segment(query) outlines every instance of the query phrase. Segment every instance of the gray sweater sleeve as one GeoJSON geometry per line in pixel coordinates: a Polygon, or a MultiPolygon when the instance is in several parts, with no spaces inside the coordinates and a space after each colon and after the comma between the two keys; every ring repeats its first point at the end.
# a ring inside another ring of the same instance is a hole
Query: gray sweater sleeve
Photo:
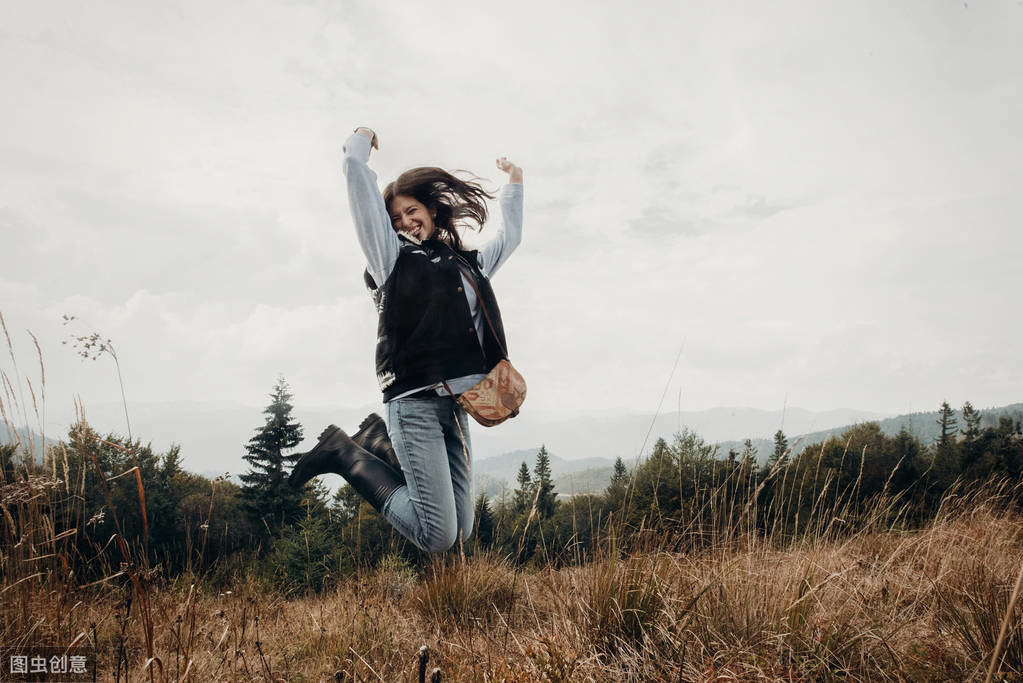
{"type": "Polygon", "coordinates": [[[496,235],[479,249],[479,258],[481,268],[488,278],[492,278],[494,274],[521,242],[523,215],[523,185],[519,183],[508,183],[502,188],[499,199],[502,212],[503,223],[496,235]]]}
{"type": "Polygon", "coordinates": [[[353,133],[344,144],[344,157],[342,169],[346,179],[349,204],[360,246],[367,260],[369,273],[378,287],[382,286],[393,269],[400,250],[400,242],[392,226],[380,191],[377,185],[377,175],[367,165],[371,148],[369,139],[363,134],[353,133]]]}

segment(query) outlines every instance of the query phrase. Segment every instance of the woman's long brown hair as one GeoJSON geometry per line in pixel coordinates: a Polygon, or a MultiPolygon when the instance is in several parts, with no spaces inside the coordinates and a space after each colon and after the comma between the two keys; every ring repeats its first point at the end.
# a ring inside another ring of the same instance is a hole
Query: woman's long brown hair
{"type": "MultiPolygon", "coordinates": [[[[438,167],[417,167],[404,172],[394,181],[388,184],[383,191],[383,197],[389,213],[392,200],[399,195],[411,196],[431,210],[436,209],[435,225],[439,233],[437,237],[456,249],[462,250],[462,242],[458,229],[482,230],[488,216],[486,198],[493,200],[495,195],[485,191],[478,182],[479,178],[470,174],[472,180],[463,180],[438,167]]],[[[461,173],[469,173],[465,171],[455,171],[461,173]]]]}

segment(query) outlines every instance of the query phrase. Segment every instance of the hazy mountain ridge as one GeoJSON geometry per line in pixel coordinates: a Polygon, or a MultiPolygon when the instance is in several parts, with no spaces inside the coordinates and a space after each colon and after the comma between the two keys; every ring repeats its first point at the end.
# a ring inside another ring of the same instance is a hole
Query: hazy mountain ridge
{"type": "MultiPolygon", "coordinates": [[[[476,491],[486,490],[488,498],[500,498],[502,486],[506,489],[505,494],[510,496],[516,486],[517,474],[524,461],[531,473],[536,461],[538,448],[517,450],[497,456],[473,461],[473,478],[476,491]]],[[[609,478],[615,460],[601,457],[591,457],[574,460],[567,460],[548,450],[552,476],[556,491],[565,496],[573,491],[577,493],[594,492],[601,490],[606,486],[606,480],[600,485],[604,472],[609,478]]]]}
{"type": "Polygon", "coordinates": [[[684,426],[710,442],[756,438],[768,439],[780,428],[797,433],[807,433],[823,428],[834,428],[860,421],[889,417],[880,413],[858,410],[834,410],[814,412],[799,408],[772,411],[738,407],[719,407],[702,411],[672,412],[656,416],[648,414],[550,419],[524,414],[506,422],[496,429],[474,429],[472,435],[474,458],[476,462],[522,449],[525,445],[536,450],[542,444],[566,460],[577,460],[589,457],[599,457],[613,462],[617,456],[630,463],[648,450],[659,436],[669,440],[684,426]]]}
{"type": "MultiPolygon", "coordinates": [[[[473,458],[473,465],[474,471],[482,474],[514,480],[523,461],[531,469],[535,462],[539,447],[518,450],[493,457],[482,459],[473,458]]],[[[558,476],[603,466],[612,467],[615,460],[601,457],[591,457],[574,460],[568,460],[548,450],[553,475],[558,476]]]]}
{"type": "Polygon", "coordinates": [[[5,427],[0,429],[0,445],[18,444],[22,452],[27,451],[33,454],[37,463],[41,463],[43,454],[45,450],[53,447],[60,442],[46,435],[44,447],[44,437],[34,430],[22,428],[12,430],[5,427]]]}
{"type": "MultiPolygon", "coordinates": [[[[923,445],[933,444],[940,436],[940,428],[938,424],[939,411],[930,411],[905,414],[876,421],[885,435],[891,437],[899,433],[904,426],[910,434],[917,437],[923,445]]],[[[830,437],[838,437],[845,431],[861,421],[839,427],[793,436],[786,435],[792,451],[797,452],[807,445],[823,442],[830,437]]],[[[1013,403],[1005,406],[979,409],[982,417],[981,427],[996,426],[1000,417],[1006,417],[1016,420],[1023,420],[1023,403],[1013,403]]],[[[752,444],[757,452],[758,462],[765,462],[773,452],[774,446],[772,439],[752,439],[752,444]]],[[[723,456],[731,449],[741,453],[744,447],[743,440],[718,441],[719,455],[723,456]]],[[[959,428],[963,427],[961,416],[961,408],[954,408],[954,413],[959,428]]]]}
{"type": "MultiPolygon", "coordinates": [[[[853,426],[867,422],[876,421],[886,436],[894,436],[904,427],[925,445],[933,444],[941,433],[938,424],[939,411],[929,411],[901,415],[880,420],[860,420],[837,427],[804,434],[786,435],[791,451],[797,453],[806,446],[824,441],[831,437],[838,437],[853,426]]],[[[575,493],[598,493],[606,487],[612,471],[613,461],[596,457],[592,460],[606,460],[607,464],[600,463],[597,467],[588,469],[564,469],[564,463],[576,463],[551,455],[551,466],[558,494],[568,496],[572,484],[575,493]]],[[[519,466],[523,460],[532,467],[537,449],[518,450],[493,459],[502,464],[489,470],[487,485],[488,497],[495,486],[499,492],[502,483],[496,473],[505,472],[504,483],[514,482],[519,466]]],[[[996,426],[1001,416],[1015,420],[1023,420],[1023,403],[1014,403],[1006,406],[980,409],[982,426],[996,426]]],[[[750,439],[758,462],[765,463],[774,450],[773,439],[750,439]]],[[[745,439],[716,442],[718,458],[725,458],[731,449],[741,454],[746,444],[745,439]]],[[[643,455],[647,455],[656,439],[652,436],[643,455]]],[[[954,414],[961,428],[961,409],[955,409],[954,414]]],[[[622,459],[630,470],[636,459],[622,459]]],[[[478,468],[487,461],[473,463],[478,468]]],[[[694,431],[710,443],[698,430],[694,431]]]]}
{"type": "MultiPolygon", "coordinates": [[[[940,435],[940,428],[938,424],[939,410],[902,415],[878,421],[882,431],[888,436],[894,436],[905,426],[910,434],[917,436],[924,445],[929,445],[935,442],[940,435]]],[[[982,417],[981,427],[997,426],[1000,417],[1006,417],[1016,420],[1023,420],[1023,403],[1015,403],[1004,406],[979,409],[982,417]]],[[[804,435],[805,443],[811,443],[823,440],[829,436],[840,434],[845,428],[825,430],[804,435]]],[[[959,428],[964,427],[961,415],[961,407],[954,407],[953,411],[959,428]]]]}

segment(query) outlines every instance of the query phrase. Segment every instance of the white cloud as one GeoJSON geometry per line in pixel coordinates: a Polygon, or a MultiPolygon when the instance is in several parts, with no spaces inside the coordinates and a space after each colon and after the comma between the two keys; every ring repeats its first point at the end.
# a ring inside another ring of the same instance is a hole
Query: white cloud
{"type": "Polygon", "coordinates": [[[1021,284],[1018,187],[1023,84],[1013,68],[1023,57],[1012,30],[1019,9],[927,4],[838,6],[646,3],[624,12],[601,4],[527,2],[501,5],[265,2],[240,10],[233,2],[159,8],[116,3],[80,10],[61,3],[18,5],[0,35],[0,59],[22,67],[5,73],[5,106],[0,109],[0,227],[5,255],[3,312],[9,323],[35,330],[46,351],[53,396],[118,400],[109,366],[78,362],[61,341],[60,313],[75,313],[114,340],[123,362],[129,399],[212,397],[259,403],[278,372],[286,374],[300,403],[362,405],[378,397],[373,377],[374,314],[361,284],[363,261],[354,238],[340,172],[341,143],[355,125],[374,125],[382,141],[371,162],[382,184],[413,165],[467,168],[498,183],[493,158],[506,154],[526,169],[524,244],[495,280],[515,361],[524,367],[535,409],[571,409],[599,397],[601,405],[648,410],[659,397],[680,344],[686,344],[676,379],[691,409],[723,404],[845,406],[894,412],[958,395],[981,404],[1017,401],[1021,321],[1007,312],[1021,284]]]}

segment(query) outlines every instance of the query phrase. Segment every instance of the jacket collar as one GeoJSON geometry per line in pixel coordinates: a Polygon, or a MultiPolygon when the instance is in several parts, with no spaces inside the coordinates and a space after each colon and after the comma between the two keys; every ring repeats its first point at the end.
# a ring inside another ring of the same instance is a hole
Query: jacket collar
{"type": "Polygon", "coordinates": [[[476,250],[460,251],[452,247],[443,241],[431,238],[420,240],[411,235],[404,233],[397,233],[400,240],[412,245],[424,247],[429,251],[441,250],[453,253],[464,259],[474,263],[475,259],[472,255],[476,253],[476,250]]]}

